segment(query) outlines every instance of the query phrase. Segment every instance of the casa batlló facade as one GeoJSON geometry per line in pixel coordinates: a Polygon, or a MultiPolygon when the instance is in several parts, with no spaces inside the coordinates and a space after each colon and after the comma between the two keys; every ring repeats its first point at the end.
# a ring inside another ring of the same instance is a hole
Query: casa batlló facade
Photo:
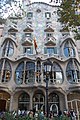
{"type": "Polygon", "coordinates": [[[66,109],[68,110],[73,109],[78,113],[76,114],[80,113],[80,64],[79,60],[80,60],[79,54],[80,52],[79,45],[80,45],[79,41],[75,41],[70,31],[61,31],[62,25],[58,22],[58,18],[57,11],[59,6],[50,5],[45,3],[40,2],[36,2],[34,3],[29,4],[25,5],[23,2],[23,9],[22,9],[15,15],[13,14],[9,16],[5,23],[6,24],[0,24],[0,111],[4,111],[6,110],[13,111],[13,110],[17,111],[18,109],[23,110],[28,110],[26,111],[33,109],[34,107],[37,111],[41,109],[45,112],[46,96],[46,85],[45,81],[46,79],[45,68],[45,64],[48,58],[51,63],[52,61],[52,70],[49,74],[48,89],[48,99],[49,111],[52,111],[57,114],[59,110],[63,110],[62,111],[66,109]]]}

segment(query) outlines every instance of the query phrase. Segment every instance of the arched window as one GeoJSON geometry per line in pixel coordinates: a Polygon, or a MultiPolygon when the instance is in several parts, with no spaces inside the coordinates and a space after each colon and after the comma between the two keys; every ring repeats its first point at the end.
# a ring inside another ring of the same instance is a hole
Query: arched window
{"type": "Polygon", "coordinates": [[[59,82],[59,84],[63,82],[63,76],[61,67],[55,62],[53,64],[52,70],[53,82],[52,80],[50,81],[55,83],[58,84],[59,82]]]}
{"type": "Polygon", "coordinates": [[[21,62],[18,66],[15,72],[16,80],[17,85],[18,84],[22,84],[23,80],[24,70],[24,62],[21,62]]]}
{"type": "Polygon", "coordinates": [[[23,93],[19,96],[18,103],[18,109],[23,110],[29,110],[30,108],[30,98],[28,94],[24,92],[25,93],[23,93]]]}
{"type": "Polygon", "coordinates": [[[35,79],[35,64],[32,62],[26,62],[25,77],[25,83],[33,83],[35,79]]]}
{"type": "Polygon", "coordinates": [[[72,60],[68,63],[66,71],[67,79],[70,83],[76,83],[80,82],[79,78],[80,80],[80,74],[79,67],[77,66],[79,66],[77,62],[78,61],[72,60]]]}
{"type": "Polygon", "coordinates": [[[2,82],[7,82],[11,79],[11,75],[12,73],[10,63],[7,61],[5,60],[0,63],[2,63],[0,67],[1,67],[1,76],[2,82]]]}
{"type": "MultiPolygon", "coordinates": [[[[61,84],[63,81],[63,75],[61,67],[55,62],[54,62],[52,66],[52,69],[49,73],[49,77],[48,75],[51,85],[52,83],[55,84],[61,84]]],[[[44,79],[46,79],[46,75],[43,69],[43,73],[44,79]]],[[[44,70],[44,67],[43,68],[44,70]]]]}
{"type": "Polygon", "coordinates": [[[14,48],[13,43],[9,40],[8,40],[4,43],[2,56],[9,56],[9,57],[13,55],[14,51],[14,48]]]}
{"type": "Polygon", "coordinates": [[[22,84],[24,81],[27,85],[27,83],[33,83],[35,79],[35,64],[32,62],[21,62],[18,66],[15,72],[16,80],[16,84],[22,84]]]}
{"type": "Polygon", "coordinates": [[[49,102],[50,110],[51,111],[56,114],[58,114],[59,106],[60,108],[59,101],[59,96],[55,93],[51,93],[48,98],[49,98],[49,102]]]}
{"type": "Polygon", "coordinates": [[[45,97],[42,92],[43,91],[36,91],[38,92],[34,94],[36,95],[33,96],[33,107],[36,111],[41,110],[45,111],[44,110],[45,102],[45,97]]]}
{"type": "Polygon", "coordinates": [[[66,57],[71,57],[69,56],[74,57],[75,56],[75,52],[74,47],[71,41],[67,41],[64,46],[64,53],[66,57]]]}

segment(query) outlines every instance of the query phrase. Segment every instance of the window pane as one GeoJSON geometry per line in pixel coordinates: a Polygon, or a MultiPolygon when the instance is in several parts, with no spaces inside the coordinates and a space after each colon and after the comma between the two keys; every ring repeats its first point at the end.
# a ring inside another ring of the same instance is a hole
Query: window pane
{"type": "Polygon", "coordinates": [[[44,54],[47,54],[47,48],[45,46],[44,50],[44,54]]]}
{"type": "Polygon", "coordinates": [[[11,78],[11,67],[8,61],[4,62],[3,60],[2,66],[3,66],[2,74],[1,78],[2,76],[2,82],[8,82],[11,78]]]}
{"type": "Polygon", "coordinates": [[[45,16],[48,20],[51,16],[51,13],[50,12],[46,12],[45,15],[45,16]]]}
{"type": "Polygon", "coordinates": [[[53,47],[49,48],[48,46],[47,51],[47,53],[52,54],[57,54],[57,48],[53,47]]]}
{"type": "Polygon", "coordinates": [[[68,57],[69,56],[68,49],[69,48],[65,48],[64,51],[65,56],[68,57]]]}
{"type": "Polygon", "coordinates": [[[66,57],[72,56],[73,58],[75,56],[75,52],[73,44],[69,41],[67,41],[64,46],[64,53],[66,57]]]}
{"type": "Polygon", "coordinates": [[[56,72],[56,79],[62,80],[62,73],[60,72],[56,72]]]}
{"type": "Polygon", "coordinates": [[[31,33],[25,33],[25,37],[31,37],[31,33]]]}
{"type": "Polygon", "coordinates": [[[29,110],[30,102],[30,98],[28,94],[26,93],[22,93],[19,98],[18,105],[18,109],[23,110],[29,110]]]}
{"type": "Polygon", "coordinates": [[[28,48],[24,48],[24,53],[31,54],[33,54],[32,48],[30,47],[26,47],[28,48]]]}
{"type": "Polygon", "coordinates": [[[20,63],[15,72],[15,77],[17,85],[18,84],[22,84],[24,77],[24,62],[23,62],[21,63],[20,63]]]}
{"type": "Polygon", "coordinates": [[[28,19],[29,18],[33,17],[33,13],[32,12],[28,12],[27,15],[28,19]]]}
{"type": "Polygon", "coordinates": [[[26,75],[25,82],[34,82],[35,78],[35,64],[31,62],[27,62],[26,65],[26,75]]]}

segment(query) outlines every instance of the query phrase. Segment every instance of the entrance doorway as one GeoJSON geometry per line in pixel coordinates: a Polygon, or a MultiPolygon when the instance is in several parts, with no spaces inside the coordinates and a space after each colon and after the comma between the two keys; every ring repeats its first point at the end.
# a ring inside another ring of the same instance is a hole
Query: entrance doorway
{"type": "Polygon", "coordinates": [[[53,113],[55,117],[58,113],[59,107],[59,96],[57,94],[52,92],[49,96],[49,110],[53,112],[53,113]]]}
{"type": "Polygon", "coordinates": [[[29,95],[25,92],[21,93],[18,99],[18,109],[23,110],[29,110],[30,106],[30,99],[29,95]]]}
{"type": "Polygon", "coordinates": [[[43,91],[36,91],[38,92],[34,94],[36,95],[33,96],[33,107],[35,110],[36,111],[41,110],[45,112],[45,98],[43,93],[41,92],[43,91]]]}
{"type": "Polygon", "coordinates": [[[0,99],[0,112],[7,110],[6,109],[6,100],[2,99],[0,99]]]}

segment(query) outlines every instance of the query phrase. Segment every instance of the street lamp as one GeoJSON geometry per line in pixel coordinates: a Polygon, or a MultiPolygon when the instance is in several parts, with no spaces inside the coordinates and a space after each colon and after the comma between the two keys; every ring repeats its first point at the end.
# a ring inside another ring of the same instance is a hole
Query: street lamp
{"type": "Polygon", "coordinates": [[[46,109],[47,119],[49,117],[49,113],[48,100],[48,83],[50,74],[52,71],[52,62],[48,60],[44,63],[44,72],[46,76],[46,81],[45,79],[46,85],[46,104],[45,105],[46,109]]]}

